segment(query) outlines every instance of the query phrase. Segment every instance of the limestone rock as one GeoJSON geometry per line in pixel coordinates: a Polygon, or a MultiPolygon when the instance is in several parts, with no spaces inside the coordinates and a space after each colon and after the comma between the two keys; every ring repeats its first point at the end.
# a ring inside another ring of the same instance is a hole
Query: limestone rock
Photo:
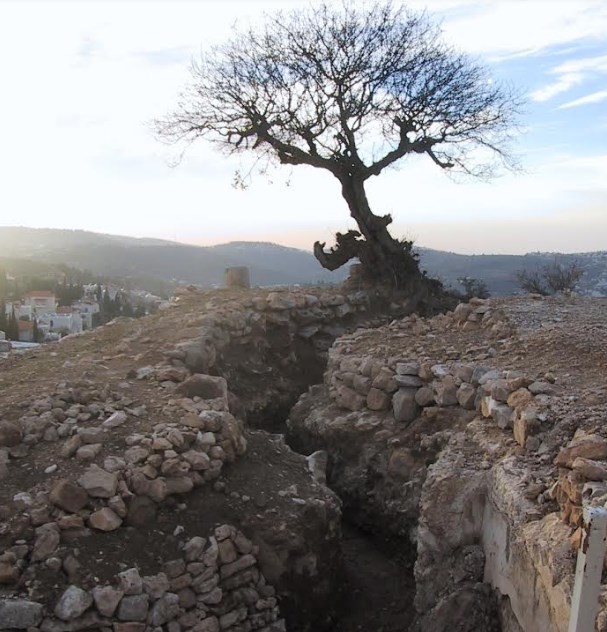
{"type": "Polygon", "coordinates": [[[72,584],[64,591],[57,604],[54,611],[55,616],[64,621],[69,621],[79,617],[93,604],[93,598],[91,594],[72,584]]]}
{"type": "Polygon", "coordinates": [[[352,411],[357,411],[362,409],[366,402],[366,398],[362,396],[352,389],[344,385],[341,385],[337,388],[337,392],[335,400],[338,406],[352,411]]]}
{"type": "Polygon", "coordinates": [[[455,384],[454,379],[451,375],[446,375],[441,382],[438,383],[436,387],[436,403],[440,406],[452,406],[458,404],[457,391],[458,390],[455,384]]]}
{"type": "Polygon", "coordinates": [[[391,398],[389,394],[382,390],[372,387],[367,394],[366,405],[371,410],[382,411],[390,409],[391,398]]]}
{"type": "Polygon", "coordinates": [[[0,621],[3,629],[9,629],[26,630],[38,626],[42,620],[43,612],[43,605],[35,602],[23,599],[0,599],[0,621]]]}
{"type": "Polygon", "coordinates": [[[456,395],[457,400],[460,406],[468,410],[474,410],[475,407],[476,389],[473,385],[465,382],[463,382],[458,389],[456,395]]]}
{"type": "Polygon", "coordinates": [[[285,293],[275,292],[270,292],[267,297],[267,305],[269,309],[276,310],[284,310],[291,309],[296,307],[296,302],[289,294],[285,293]]]}
{"type": "Polygon", "coordinates": [[[4,420],[0,420],[0,446],[11,447],[17,446],[22,441],[22,433],[20,427],[15,423],[4,420]]]}
{"type": "Polygon", "coordinates": [[[93,589],[92,594],[96,608],[102,616],[109,617],[113,616],[120,601],[124,595],[123,591],[115,589],[110,586],[97,586],[93,589]]]}
{"type": "Polygon", "coordinates": [[[507,403],[510,407],[515,408],[519,407],[524,406],[529,403],[533,400],[533,396],[527,388],[521,387],[515,391],[510,394],[507,399],[507,403]]]}
{"type": "Polygon", "coordinates": [[[108,507],[105,507],[93,513],[89,518],[89,525],[95,529],[102,531],[113,531],[120,527],[122,523],[121,519],[113,510],[108,507]]]}
{"type": "Polygon", "coordinates": [[[106,420],[101,424],[102,428],[106,428],[110,429],[118,427],[124,424],[127,420],[127,414],[123,411],[116,411],[106,420]]]}
{"type": "Polygon", "coordinates": [[[222,377],[213,376],[196,373],[185,380],[176,388],[176,392],[180,393],[186,397],[192,398],[197,396],[204,399],[227,398],[227,381],[222,377]]]}
{"type": "Polygon", "coordinates": [[[603,481],[607,480],[607,463],[597,461],[581,457],[576,457],[572,465],[573,470],[580,473],[587,479],[593,481],[603,481]]]}
{"type": "Polygon", "coordinates": [[[323,450],[318,450],[306,457],[307,466],[313,477],[316,481],[322,484],[326,484],[326,474],[328,459],[328,453],[323,450]]]}
{"type": "Polygon", "coordinates": [[[50,523],[36,529],[36,538],[32,552],[31,559],[33,562],[45,560],[53,554],[59,546],[60,540],[60,535],[59,530],[55,523],[50,523]]]}
{"type": "Polygon", "coordinates": [[[107,472],[93,463],[88,469],[78,480],[79,485],[87,492],[89,496],[99,498],[110,498],[115,495],[118,483],[117,474],[107,472]]]}
{"type": "Polygon", "coordinates": [[[149,595],[152,600],[156,600],[162,598],[169,590],[170,586],[168,578],[165,573],[161,572],[156,575],[143,577],[143,589],[145,593],[149,595]]]}
{"type": "Polygon", "coordinates": [[[49,497],[51,503],[70,513],[76,513],[86,505],[88,501],[88,496],[86,492],[81,486],[76,483],[66,479],[61,479],[55,483],[51,491],[49,497]]]}
{"type": "Polygon", "coordinates": [[[143,582],[141,577],[137,568],[132,568],[121,572],[117,575],[119,583],[120,589],[128,596],[141,594],[143,590],[143,582]]]}
{"type": "Polygon", "coordinates": [[[419,408],[415,399],[417,389],[413,388],[400,388],[393,396],[392,401],[394,416],[397,422],[409,422],[414,420],[419,414],[419,408]]]}
{"type": "Polygon", "coordinates": [[[558,466],[571,468],[576,458],[581,457],[588,459],[596,460],[607,459],[607,440],[597,435],[586,435],[572,442],[568,447],[562,449],[555,459],[554,463],[558,466]]]}
{"type": "Polygon", "coordinates": [[[398,374],[394,377],[396,384],[400,387],[410,387],[417,388],[421,387],[424,383],[417,375],[405,374],[398,374]]]}
{"type": "Polygon", "coordinates": [[[388,393],[394,393],[398,388],[393,372],[387,367],[382,367],[374,378],[372,383],[372,387],[382,390],[388,393]]]}
{"type": "Polygon", "coordinates": [[[402,376],[406,375],[411,376],[418,376],[420,366],[419,362],[415,361],[408,361],[406,362],[398,362],[396,365],[396,374],[402,376]]]}
{"type": "Polygon", "coordinates": [[[515,440],[522,446],[526,446],[528,439],[538,431],[540,425],[537,417],[535,408],[531,407],[517,411],[514,417],[513,432],[515,440]]]}
{"type": "Polygon", "coordinates": [[[149,596],[146,594],[137,594],[123,597],[119,605],[117,615],[119,620],[124,621],[129,621],[138,622],[146,620],[148,612],[149,596]]]}
{"type": "Polygon", "coordinates": [[[422,407],[430,406],[435,403],[435,394],[432,388],[428,387],[422,387],[417,390],[415,396],[415,400],[418,405],[422,407]]]}
{"type": "Polygon", "coordinates": [[[500,428],[503,429],[511,428],[513,424],[513,411],[510,407],[505,404],[498,404],[493,406],[491,412],[491,416],[500,428]]]}

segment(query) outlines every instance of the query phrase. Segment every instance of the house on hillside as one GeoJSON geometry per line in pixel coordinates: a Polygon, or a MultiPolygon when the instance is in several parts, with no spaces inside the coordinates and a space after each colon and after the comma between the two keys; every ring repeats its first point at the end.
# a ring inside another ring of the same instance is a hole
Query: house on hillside
{"type": "Polygon", "coordinates": [[[45,290],[36,290],[28,292],[24,297],[23,302],[26,305],[31,307],[35,315],[42,315],[56,312],[57,308],[57,302],[55,294],[53,292],[45,290]]]}
{"type": "Polygon", "coordinates": [[[71,307],[59,307],[56,312],[44,314],[38,318],[38,323],[39,327],[44,334],[55,333],[61,335],[66,335],[83,332],[83,322],[78,312],[73,312],[71,307]]]}
{"type": "Polygon", "coordinates": [[[78,313],[79,313],[83,324],[83,329],[91,329],[93,326],[93,316],[100,313],[100,308],[99,304],[96,300],[88,299],[84,299],[72,304],[72,309],[78,313]]]}

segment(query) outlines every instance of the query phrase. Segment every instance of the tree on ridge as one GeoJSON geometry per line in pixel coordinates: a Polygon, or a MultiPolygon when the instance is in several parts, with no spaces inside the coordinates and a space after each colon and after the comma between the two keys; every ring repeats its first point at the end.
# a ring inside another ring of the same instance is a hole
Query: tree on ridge
{"type": "MultiPolygon", "coordinates": [[[[340,183],[341,193],[359,230],[336,234],[336,245],[327,251],[324,243],[314,243],[314,254],[322,266],[332,271],[354,258],[358,258],[368,279],[406,288],[422,277],[410,241],[395,239],[387,229],[393,217],[372,213],[365,189],[366,182],[409,155],[423,155],[443,170],[460,172],[483,178],[491,176],[497,167],[515,165],[509,149],[519,112],[520,98],[511,88],[492,81],[485,67],[445,44],[429,18],[388,0],[379,0],[362,8],[349,1],[337,6],[328,2],[303,10],[267,15],[263,26],[235,32],[230,40],[209,50],[191,68],[192,80],[173,112],[155,122],[158,136],[165,141],[190,143],[202,137],[230,153],[253,152],[260,159],[287,165],[305,165],[329,171],[340,183]]],[[[408,196],[405,188],[401,196],[405,205],[408,196]]]]}

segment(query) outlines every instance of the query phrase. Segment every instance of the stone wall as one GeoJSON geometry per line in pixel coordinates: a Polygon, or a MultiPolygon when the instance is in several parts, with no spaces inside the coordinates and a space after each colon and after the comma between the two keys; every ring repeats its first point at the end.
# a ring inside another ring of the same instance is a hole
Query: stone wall
{"type": "MultiPolygon", "coordinates": [[[[337,290],[302,289],[274,291],[220,292],[210,295],[200,316],[195,319],[196,336],[166,350],[166,357],[174,366],[185,367],[194,372],[222,375],[229,381],[231,391],[239,398],[250,423],[272,429],[272,417],[280,426],[298,396],[310,385],[321,381],[328,350],[336,338],[361,326],[374,326],[411,312],[415,304],[409,299],[397,299],[382,290],[341,292],[337,290]]],[[[176,296],[175,303],[179,305],[201,299],[196,291],[184,289],[176,296]]]]}
{"type": "Polygon", "coordinates": [[[376,523],[397,525],[407,515],[418,555],[415,563],[417,630],[449,630],[454,620],[462,621],[462,603],[472,613],[461,630],[493,631],[496,610],[507,632],[567,630],[573,563],[569,525],[579,529],[582,495],[605,501],[606,440],[578,432],[570,447],[563,450],[556,463],[562,467],[559,483],[547,488],[541,475],[532,478],[528,464],[511,455],[515,452],[533,461],[548,477],[553,457],[545,442],[553,429],[552,407],[561,390],[551,371],[540,374],[498,367],[492,362],[500,345],[507,345],[513,327],[491,301],[476,300],[460,305],[451,313],[425,319],[412,315],[375,331],[358,331],[340,338],[330,350],[324,390],[329,401],[315,409],[312,401],[323,396],[317,390],[301,400],[288,423],[295,437],[315,448],[328,448],[334,462],[333,485],[349,487],[351,480],[363,490],[360,502],[370,503],[383,487],[384,506],[375,505],[376,523]],[[561,504],[563,520],[549,510],[555,499],[561,504]],[[387,494],[397,487],[398,497],[387,494]]]}
{"type": "MultiPolygon", "coordinates": [[[[224,630],[235,632],[285,632],[285,623],[279,616],[274,588],[267,584],[257,565],[257,548],[236,529],[228,525],[221,525],[208,539],[198,536],[187,541],[179,557],[166,562],[158,574],[142,577],[137,568],[129,568],[116,574],[112,584],[99,584],[88,590],[71,584],[60,596],[52,613],[45,616],[42,604],[22,599],[0,599],[0,624],[3,629],[38,629],[42,632],[62,632],[89,629],[118,632],[168,631],[217,632],[224,630]]],[[[11,557],[11,551],[4,553],[3,557],[11,557]]]]}

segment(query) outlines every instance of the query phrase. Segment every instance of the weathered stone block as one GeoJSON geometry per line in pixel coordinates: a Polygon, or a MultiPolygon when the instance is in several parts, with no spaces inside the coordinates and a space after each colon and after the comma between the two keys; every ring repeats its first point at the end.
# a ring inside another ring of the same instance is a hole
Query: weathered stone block
{"type": "Polygon", "coordinates": [[[419,407],[415,399],[417,389],[413,388],[401,388],[392,396],[392,405],[395,419],[399,422],[409,422],[414,420],[419,414],[419,407]]]}

